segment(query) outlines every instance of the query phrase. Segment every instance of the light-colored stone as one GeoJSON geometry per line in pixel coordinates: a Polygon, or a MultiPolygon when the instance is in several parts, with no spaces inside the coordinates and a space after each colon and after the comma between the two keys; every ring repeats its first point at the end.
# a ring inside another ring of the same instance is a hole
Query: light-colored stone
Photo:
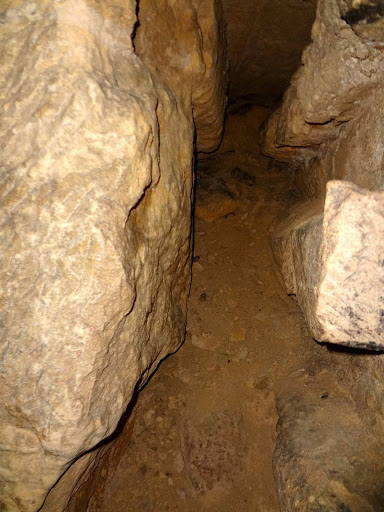
{"type": "Polygon", "coordinates": [[[346,181],[331,181],[328,183],[324,214],[321,213],[321,202],[312,204],[304,203],[294,210],[280,226],[274,235],[272,241],[274,252],[280,266],[288,293],[296,295],[299,304],[303,311],[313,336],[316,340],[361,348],[380,349],[384,348],[384,245],[383,241],[384,225],[384,192],[371,192],[346,181]]]}
{"type": "Polygon", "coordinates": [[[384,192],[370,192],[345,181],[333,181],[328,183],[323,226],[321,273],[318,291],[316,315],[324,333],[320,340],[362,348],[384,349],[384,192]]]}
{"type": "MultiPolygon", "coordinates": [[[[74,460],[113,432],[136,387],[143,384],[161,359],[179,346],[184,337],[186,305],[190,276],[190,229],[193,141],[194,130],[191,104],[159,81],[154,82],[147,68],[133,50],[131,38],[136,20],[136,2],[117,0],[112,2],[72,1],[61,2],[51,1],[12,1],[2,6],[1,45],[3,50],[0,73],[2,114],[0,131],[1,149],[1,308],[0,509],[10,511],[37,511],[49,491],[74,460]]],[[[87,462],[79,457],[72,481],[61,480],[48,498],[44,510],[62,511],[87,462]]]]}

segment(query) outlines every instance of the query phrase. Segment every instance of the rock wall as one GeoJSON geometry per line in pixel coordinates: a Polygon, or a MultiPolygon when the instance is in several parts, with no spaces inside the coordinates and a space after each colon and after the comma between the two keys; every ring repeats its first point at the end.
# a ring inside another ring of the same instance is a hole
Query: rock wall
{"type": "MultiPolygon", "coordinates": [[[[2,6],[1,47],[1,101],[4,110],[0,126],[1,152],[1,302],[0,509],[10,511],[34,511],[38,509],[56,511],[64,509],[72,492],[98,453],[91,450],[113,433],[135,390],[144,384],[161,359],[178,347],[184,338],[186,306],[190,274],[192,171],[195,127],[193,119],[194,97],[197,112],[203,103],[199,98],[221,91],[220,100],[196,129],[203,148],[214,147],[221,131],[225,97],[225,50],[214,40],[221,20],[215,3],[206,1],[203,13],[205,32],[193,22],[194,30],[185,46],[195,63],[195,48],[207,48],[204,59],[209,61],[209,49],[216,48],[209,68],[177,69],[182,88],[167,79],[170,61],[155,72],[157,53],[138,40],[140,58],[131,42],[136,30],[136,2],[119,0],[95,2],[82,0],[12,1],[2,6]],[[203,136],[208,122],[213,124],[214,138],[203,136]],[[201,83],[203,94],[195,85],[201,83]]],[[[156,22],[162,23],[158,11],[156,22]]]]}
{"type": "Polygon", "coordinates": [[[316,10],[316,0],[281,0],[252,2],[248,0],[223,0],[224,15],[227,25],[228,50],[230,62],[230,101],[235,109],[249,104],[272,105],[280,99],[288,85],[293,74],[300,65],[301,56],[303,49],[310,41],[310,33],[316,10]]]}
{"type": "MultiPolygon", "coordinates": [[[[382,85],[384,70],[384,59],[379,42],[361,36],[354,23],[350,25],[354,20],[349,13],[357,9],[342,0],[321,0],[318,5],[317,18],[312,31],[313,42],[306,50],[303,59],[304,66],[298,71],[285,95],[283,103],[270,119],[265,133],[264,152],[268,155],[291,164],[298,171],[303,194],[310,199],[324,204],[327,181],[334,179],[342,179],[371,190],[384,188],[383,149],[382,141],[384,126],[382,118],[378,113],[384,99],[382,85]]],[[[331,281],[335,287],[343,287],[346,276],[345,272],[336,271],[324,255],[329,245],[335,245],[333,228],[338,231],[337,237],[353,236],[357,245],[362,244],[356,240],[364,235],[365,243],[377,256],[377,260],[367,273],[353,279],[353,292],[347,302],[352,311],[356,307],[352,304],[354,293],[360,294],[370,281],[380,277],[379,263],[381,246],[374,250],[372,244],[368,244],[370,231],[375,227],[380,231],[381,214],[374,220],[361,220],[364,213],[354,212],[357,206],[364,211],[363,203],[357,197],[349,221],[359,226],[352,235],[351,228],[345,227],[340,230],[329,219],[338,214],[334,208],[346,208],[340,184],[336,195],[329,190],[327,221],[322,230],[313,231],[312,227],[311,212],[302,207],[299,221],[285,222],[282,239],[289,239],[288,232],[303,233],[318,241],[307,246],[320,248],[321,236],[324,259],[320,262],[319,253],[310,255],[301,238],[294,251],[306,253],[309,259],[305,263],[305,256],[295,263],[296,284],[298,299],[309,321],[313,335],[318,340],[344,343],[359,344],[358,338],[367,345],[367,330],[371,331],[369,340],[379,347],[381,334],[372,332],[372,318],[366,309],[367,321],[359,326],[365,333],[341,336],[341,327],[336,328],[334,317],[332,329],[321,310],[328,301],[330,289],[324,283],[331,281]],[[313,277],[312,282],[304,276],[319,274],[320,264],[322,274],[319,298],[317,287],[318,277],[313,277]],[[329,327],[327,333],[320,327],[320,323],[329,327]],[[337,337],[330,331],[339,329],[337,337]]],[[[372,298],[368,301],[372,310],[381,311],[380,300],[372,298]]],[[[356,251],[353,266],[362,267],[361,250],[356,251]]],[[[371,209],[375,209],[368,197],[368,191],[358,191],[357,195],[365,194],[371,209]]],[[[381,24],[381,18],[369,24],[381,24]]],[[[344,242],[342,252],[348,250],[344,242]]],[[[340,313],[338,322],[344,322],[340,313]]],[[[364,265],[368,257],[365,253],[364,265]]],[[[292,268],[292,262],[287,265],[292,268]]]]}
{"type": "MultiPolygon", "coordinates": [[[[288,163],[298,177],[305,202],[293,210],[274,235],[273,243],[289,294],[294,294],[306,317],[312,335],[316,340],[380,351],[383,347],[383,306],[384,272],[382,264],[383,194],[384,183],[383,150],[382,86],[384,67],[382,50],[384,39],[381,2],[352,2],[341,0],[319,0],[316,19],[312,32],[313,43],[304,51],[302,68],[296,73],[280,107],[271,117],[265,129],[264,152],[269,156],[288,163]]],[[[280,416],[274,465],[282,509],[289,511],[374,511],[383,509],[384,426],[383,354],[352,349],[319,347],[314,344],[313,353],[302,370],[294,374],[285,382],[276,400],[280,416]]]]}
{"type": "Polygon", "coordinates": [[[135,48],[154,76],[159,77],[172,90],[183,96],[187,105],[193,104],[193,116],[196,128],[196,151],[208,152],[216,150],[221,141],[227,97],[228,79],[228,68],[225,33],[223,20],[221,0],[184,0],[178,3],[171,0],[141,0],[139,6],[139,23],[135,40],[135,48]]]}
{"type": "Polygon", "coordinates": [[[384,55],[381,42],[360,37],[353,26],[344,20],[348,11],[348,4],[343,0],[319,0],[316,20],[312,30],[312,42],[303,53],[303,66],[298,70],[285,94],[282,105],[271,118],[266,131],[264,151],[267,155],[282,161],[290,161],[292,165],[301,167],[302,187],[306,196],[325,198],[325,183],[331,179],[346,179],[368,189],[384,188],[382,133],[383,127],[380,111],[383,100],[384,55]]]}

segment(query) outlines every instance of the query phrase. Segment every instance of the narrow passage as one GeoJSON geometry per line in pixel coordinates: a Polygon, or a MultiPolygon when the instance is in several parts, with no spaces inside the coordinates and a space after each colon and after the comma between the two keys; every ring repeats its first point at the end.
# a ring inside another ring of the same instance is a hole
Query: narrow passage
{"type": "Polygon", "coordinates": [[[298,199],[293,176],[286,167],[262,156],[257,143],[247,150],[224,139],[223,151],[201,159],[197,171],[195,238],[192,286],[189,304],[187,338],[179,351],[165,360],[140,395],[132,417],[113,449],[115,455],[99,494],[94,496],[88,510],[108,512],[130,511],[231,512],[279,512],[279,507],[272,467],[276,423],[275,394],[281,380],[303,363],[306,350],[312,343],[299,308],[287,294],[280,280],[270,247],[270,234],[285,216],[289,207],[298,199]]]}

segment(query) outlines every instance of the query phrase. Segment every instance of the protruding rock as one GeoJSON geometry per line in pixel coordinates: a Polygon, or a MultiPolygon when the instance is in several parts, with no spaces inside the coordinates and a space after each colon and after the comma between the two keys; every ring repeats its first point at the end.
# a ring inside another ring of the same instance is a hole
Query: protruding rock
{"type": "Polygon", "coordinates": [[[137,30],[135,48],[154,76],[161,79],[171,90],[184,99],[186,106],[193,115],[196,128],[196,143],[198,151],[209,152],[215,150],[219,145],[223,131],[228,81],[228,67],[226,51],[225,31],[220,0],[170,1],[172,0],[141,0],[139,14],[140,24],[137,30]]]}
{"type": "Polygon", "coordinates": [[[303,66],[296,72],[284,97],[282,105],[269,120],[265,135],[263,151],[269,156],[290,163],[297,174],[303,193],[308,197],[325,197],[326,182],[333,179],[346,179],[366,188],[384,188],[384,175],[382,168],[384,126],[379,112],[384,100],[382,85],[384,78],[384,57],[380,45],[360,38],[344,19],[348,3],[335,0],[319,0],[316,20],[312,30],[312,42],[305,50],[302,58],[303,66]]]}
{"type": "Polygon", "coordinates": [[[378,191],[373,192],[362,189],[348,182],[340,181],[332,181],[328,183],[324,214],[322,241],[321,273],[319,282],[316,315],[323,332],[319,340],[362,348],[384,350],[384,192],[378,191]]]}
{"type": "Polygon", "coordinates": [[[131,38],[136,18],[134,1],[97,2],[74,1],[8,2],[1,27],[2,67],[1,165],[3,169],[1,215],[1,306],[0,510],[33,512],[41,506],[49,490],[77,457],[76,465],[70,468],[45,502],[45,510],[63,510],[90,456],[80,457],[113,432],[136,387],[143,384],[161,359],[181,345],[185,329],[186,300],[190,281],[190,226],[194,127],[191,112],[160,80],[155,85],[147,68],[134,52],[131,38]]]}
{"type": "Polygon", "coordinates": [[[273,238],[274,251],[280,265],[288,292],[296,295],[310,327],[312,335],[316,340],[350,346],[378,350],[384,349],[384,192],[371,192],[344,181],[330,181],[328,185],[324,216],[319,211],[321,204],[310,205],[306,203],[295,209],[278,229],[273,238]]]}

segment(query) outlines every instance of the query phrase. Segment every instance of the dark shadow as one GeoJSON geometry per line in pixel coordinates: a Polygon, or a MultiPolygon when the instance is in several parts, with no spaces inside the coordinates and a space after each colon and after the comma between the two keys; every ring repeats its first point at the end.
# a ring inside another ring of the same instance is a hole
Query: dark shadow
{"type": "Polygon", "coordinates": [[[349,354],[355,356],[378,355],[384,354],[384,349],[375,343],[368,343],[362,346],[364,348],[358,348],[346,345],[339,344],[335,344],[325,343],[326,347],[328,351],[349,354]]]}
{"type": "Polygon", "coordinates": [[[131,36],[132,43],[134,50],[136,50],[135,45],[135,39],[137,31],[140,25],[139,14],[140,7],[139,6],[140,3],[139,0],[138,0],[136,4],[136,21],[133,28],[131,36]]]}
{"type": "Polygon", "coordinates": [[[380,20],[384,15],[384,4],[380,1],[375,2],[377,3],[371,4],[362,4],[355,8],[350,9],[342,18],[346,23],[350,25],[354,25],[362,22],[366,24],[371,24],[376,22],[380,20]]]}

